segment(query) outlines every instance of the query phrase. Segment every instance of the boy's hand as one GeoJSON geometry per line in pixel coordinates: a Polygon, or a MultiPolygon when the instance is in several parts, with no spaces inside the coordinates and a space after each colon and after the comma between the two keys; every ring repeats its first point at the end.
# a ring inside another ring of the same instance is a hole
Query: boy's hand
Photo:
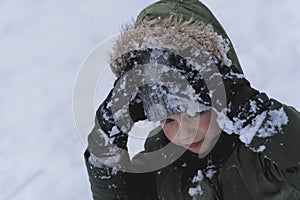
{"type": "MultiPolygon", "coordinates": [[[[101,130],[101,133],[96,129],[97,134],[104,134],[106,135],[100,137],[102,142],[104,137],[106,139],[105,144],[108,140],[112,145],[113,144],[123,149],[127,149],[128,132],[130,131],[134,123],[140,120],[146,119],[143,108],[142,102],[137,99],[137,97],[131,100],[119,99],[123,95],[115,95],[116,90],[115,86],[110,92],[107,97],[99,107],[96,113],[96,127],[101,130]],[[118,104],[118,106],[115,105],[118,104]]],[[[89,145],[94,142],[89,141],[89,145]]],[[[116,86],[116,82],[114,85],[116,86]]]]}
{"type": "Polygon", "coordinates": [[[270,101],[268,97],[265,93],[261,93],[258,91],[252,88],[249,82],[244,75],[239,72],[238,68],[234,65],[229,67],[221,64],[217,66],[222,77],[223,82],[225,89],[227,101],[227,115],[230,119],[235,121],[241,119],[244,125],[248,124],[254,118],[268,108],[270,101]]]}

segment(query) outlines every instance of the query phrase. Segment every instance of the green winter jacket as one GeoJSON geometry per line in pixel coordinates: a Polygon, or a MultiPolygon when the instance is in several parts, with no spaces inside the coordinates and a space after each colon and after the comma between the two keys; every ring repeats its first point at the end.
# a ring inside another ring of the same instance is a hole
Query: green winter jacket
{"type": "MultiPolygon", "coordinates": [[[[254,138],[253,143],[264,143],[267,147],[263,152],[259,153],[254,152],[248,147],[246,147],[233,135],[222,134],[213,150],[204,158],[200,158],[195,154],[187,151],[178,159],[171,164],[161,169],[146,173],[134,173],[118,172],[112,176],[111,174],[112,170],[108,167],[99,168],[92,165],[88,162],[89,152],[86,150],[85,157],[94,200],[113,200],[118,199],[141,200],[195,200],[206,199],[243,200],[271,199],[274,200],[300,200],[300,153],[299,149],[300,141],[299,127],[300,121],[300,113],[293,108],[288,106],[284,106],[285,111],[289,119],[288,123],[281,132],[272,137],[263,139],[259,138],[254,138]],[[208,175],[200,182],[193,183],[193,178],[199,170],[207,174],[210,161],[215,165],[213,178],[208,175]],[[192,197],[189,192],[191,188],[196,188],[200,187],[203,193],[197,194],[192,197]]],[[[169,141],[158,128],[151,133],[145,144],[145,152],[153,152],[165,146],[169,141]]],[[[152,162],[142,152],[133,158],[134,161],[142,165],[151,166],[152,162]]],[[[165,155],[156,159],[165,159],[165,155]]],[[[282,105],[273,100],[278,106],[282,105]]],[[[172,152],[170,154],[166,156],[172,156],[172,152]]]]}
{"type": "MultiPolygon", "coordinates": [[[[235,135],[222,133],[217,143],[209,154],[205,158],[200,158],[195,154],[188,151],[169,165],[157,170],[145,173],[131,173],[118,171],[113,173],[113,169],[106,166],[96,167],[89,163],[90,152],[86,151],[85,156],[93,198],[97,200],[113,200],[118,199],[141,200],[198,200],[202,199],[249,200],[271,199],[278,200],[295,200],[300,199],[300,113],[290,106],[283,105],[275,100],[271,99],[272,103],[268,110],[278,110],[283,106],[289,122],[280,129],[274,129],[274,135],[266,138],[255,137],[247,148],[235,135]],[[203,176],[200,181],[193,181],[194,177],[198,174],[200,169],[203,176]],[[264,144],[265,149],[259,153],[250,149],[256,148],[264,144]]],[[[159,17],[166,18],[172,13],[183,17],[185,21],[191,19],[213,25],[214,29],[225,38],[229,39],[222,27],[210,11],[198,0],[163,0],[151,5],[142,11],[138,17],[137,24],[147,18],[152,19],[159,17]]],[[[154,129],[145,142],[145,152],[153,152],[170,143],[160,129],[154,129]]],[[[133,162],[146,166],[151,166],[152,162],[142,152],[133,158],[133,162]]],[[[227,55],[235,65],[240,66],[232,45],[227,55]]],[[[172,153],[156,158],[164,160],[166,156],[172,156],[172,153]]],[[[263,125],[267,125],[268,119],[266,119],[263,125]]],[[[93,131],[97,130],[96,126],[93,131]]]]}

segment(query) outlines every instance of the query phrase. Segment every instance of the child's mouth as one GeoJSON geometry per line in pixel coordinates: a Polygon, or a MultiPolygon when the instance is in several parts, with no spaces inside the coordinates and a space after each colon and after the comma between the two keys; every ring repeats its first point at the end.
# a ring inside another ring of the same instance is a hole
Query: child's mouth
{"type": "Polygon", "coordinates": [[[189,145],[189,147],[197,147],[201,145],[203,141],[204,140],[199,140],[201,141],[195,142],[189,145]]]}

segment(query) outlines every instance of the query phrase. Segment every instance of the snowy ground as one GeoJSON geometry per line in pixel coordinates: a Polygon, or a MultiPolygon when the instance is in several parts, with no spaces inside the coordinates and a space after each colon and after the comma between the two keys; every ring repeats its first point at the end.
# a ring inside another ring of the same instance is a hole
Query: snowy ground
{"type": "MultiPolygon", "coordinates": [[[[122,23],[131,21],[142,8],[155,1],[147,0],[126,0],[122,1],[116,0],[96,1],[46,0],[42,1],[30,0],[0,0],[0,65],[1,69],[0,118],[0,156],[1,160],[0,171],[0,199],[7,200],[21,199],[26,200],[70,199],[74,200],[91,199],[88,180],[82,154],[85,150],[77,134],[73,119],[72,106],[72,95],[75,79],[81,63],[95,46],[106,38],[119,32],[122,23]]],[[[246,75],[255,87],[275,98],[285,103],[300,109],[299,77],[300,71],[299,63],[300,53],[300,15],[299,11],[300,4],[299,0],[262,0],[242,1],[238,0],[216,1],[206,0],[207,4],[219,19],[227,31],[235,46],[246,75]]]]}

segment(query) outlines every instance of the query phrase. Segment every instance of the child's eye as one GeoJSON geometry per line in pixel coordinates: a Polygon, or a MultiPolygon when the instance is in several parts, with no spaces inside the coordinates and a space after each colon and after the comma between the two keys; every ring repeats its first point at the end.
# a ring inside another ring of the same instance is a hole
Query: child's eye
{"type": "Polygon", "coordinates": [[[174,121],[174,119],[170,118],[165,119],[160,121],[161,125],[166,125],[174,121]]]}

